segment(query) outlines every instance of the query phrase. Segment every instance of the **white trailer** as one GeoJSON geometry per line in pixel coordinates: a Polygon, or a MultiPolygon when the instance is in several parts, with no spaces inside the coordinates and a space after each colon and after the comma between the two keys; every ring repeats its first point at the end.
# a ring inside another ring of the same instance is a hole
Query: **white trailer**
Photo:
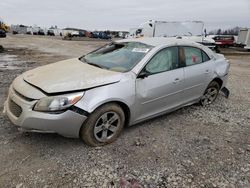
{"type": "Polygon", "coordinates": [[[151,20],[149,21],[144,23],[140,25],[140,27],[136,30],[136,34],[135,37],[175,37],[188,39],[205,45],[209,47],[210,48],[215,49],[216,47],[215,41],[212,39],[207,37],[203,34],[204,24],[202,21],[193,21],[177,22],[173,22],[159,21],[151,20]]]}
{"type": "Polygon", "coordinates": [[[250,50],[250,28],[246,28],[244,29],[240,29],[238,36],[237,42],[235,43],[239,46],[241,46],[244,47],[246,49],[250,50]]]}
{"type": "Polygon", "coordinates": [[[75,32],[75,30],[73,30],[65,29],[67,30],[63,29],[62,30],[62,36],[68,36],[69,34],[73,35],[71,34],[75,32]]]}
{"type": "Polygon", "coordinates": [[[32,27],[28,27],[27,29],[27,33],[32,34],[33,34],[33,30],[32,27]]]}
{"type": "Polygon", "coordinates": [[[33,35],[37,35],[40,29],[41,28],[35,25],[33,26],[32,27],[32,33],[33,35]]]}
{"type": "Polygon", "coordinates": [[[239,32],[237,42],[238,45],[245,45],[246,43],[246,38],[248,33],[248,29],[240,29],[239,32]]]}
{"type": "Polygon", "coordinates": [[[194,21],[176,22],[156,21],[151,20],[149,21],[144,23],[140,25],[141,32],[141,36],[142,35],[146,37],[167,37],[186,36],[202,36],[203,33],[204,23],[200,21],[194,21]]]}
{"type": "Polygon", "coordinates": [[[63,34],[63,33],[62,29],[57,29],[59,28],[55,29],[52,29],[56,37],[57,36],[62,36],[63,34]]]}

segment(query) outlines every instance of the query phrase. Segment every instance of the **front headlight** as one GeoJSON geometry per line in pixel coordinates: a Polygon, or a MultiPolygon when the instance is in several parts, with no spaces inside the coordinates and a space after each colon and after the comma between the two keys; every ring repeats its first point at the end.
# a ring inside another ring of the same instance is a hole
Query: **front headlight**
{"type": "Polygon", "coordinates": [[[39,100],[36,104],[34,108],[35,111],[49,112],[54,111],[58,111],[63,110],[73,105],[79,101],[82,97],[84,94],[82,91],[81,93],[77,93],[60,96],[57,96],[45,97],[39,100]]]}

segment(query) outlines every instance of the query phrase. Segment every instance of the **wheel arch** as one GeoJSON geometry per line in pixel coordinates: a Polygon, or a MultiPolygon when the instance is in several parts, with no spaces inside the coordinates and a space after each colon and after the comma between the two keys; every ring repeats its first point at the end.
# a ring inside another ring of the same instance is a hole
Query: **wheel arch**
{"type": "Polygon", "coordinates": [[[122,109],[124,111],[125,117],[125,126],[128,126],[130,121],[130,116],[131,116],[129,107],[128,106],[128,105],[122,102],[118,101],[114,101],[113,103],[117,103],[122,109]]]}
{"type": "Polygon", "coordinates": [[[209,84],[214,81],[218,83],[220,87],[220,90],[223,84],[223,80],[221,78],[217,77],[215,77],[209,84]]]}
{"type": "Polygon", "coordinates": [[[100,104],[94,108],[92,112],[91,113],[95,111],[96,109],[101,107],[107,104],[116,104],[120,106],[124,113],[125,117],[125,126],[128,126],[130,121],[131,114],[129,106],[124,102],[123,101],[115,100],[109,100],[111,101],[106,101],[101,104],[100,104]]]}

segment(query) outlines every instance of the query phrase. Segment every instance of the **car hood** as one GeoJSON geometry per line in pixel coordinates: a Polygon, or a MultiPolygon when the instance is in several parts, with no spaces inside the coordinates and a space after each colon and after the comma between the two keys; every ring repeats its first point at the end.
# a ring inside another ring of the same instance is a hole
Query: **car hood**
{"type": "Polygon", "coordinates": [[[74,91],[87,89],[113,83],[120,81],[122,73],[111,71],[93,66],[83,62],[76,58],[75,58],[43,66],[37,68],[26,72],[23,75],[23,79],[30,84],[42,90],[47,93],[56,93],[74,91]]]}

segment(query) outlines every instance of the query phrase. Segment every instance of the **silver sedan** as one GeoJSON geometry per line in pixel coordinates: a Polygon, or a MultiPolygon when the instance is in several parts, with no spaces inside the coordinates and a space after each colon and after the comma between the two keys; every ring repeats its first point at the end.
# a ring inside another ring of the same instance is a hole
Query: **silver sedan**
{"type": "Polygon", "coordinates": [[[142,38],[138,39],[127,39],[114,42],[98,49],[80,58],[71,59],[44,66],[25,72],[14,80],[10,87],[4,111],[12,122],[23,130],[35,132],[57,133],[67,137],[80,137],[87,145],[98,146],[113,142],[119,135],[125,126],[129,126],[191,104],[199,102],[203,105],[207,105],[215,101],[220,90],[228,97],[229,93],[226,87],[229,69],[229,64],[223,55],[215,53],[206,47],[193,42],[181,39],[157,38],[142,38]]]}

